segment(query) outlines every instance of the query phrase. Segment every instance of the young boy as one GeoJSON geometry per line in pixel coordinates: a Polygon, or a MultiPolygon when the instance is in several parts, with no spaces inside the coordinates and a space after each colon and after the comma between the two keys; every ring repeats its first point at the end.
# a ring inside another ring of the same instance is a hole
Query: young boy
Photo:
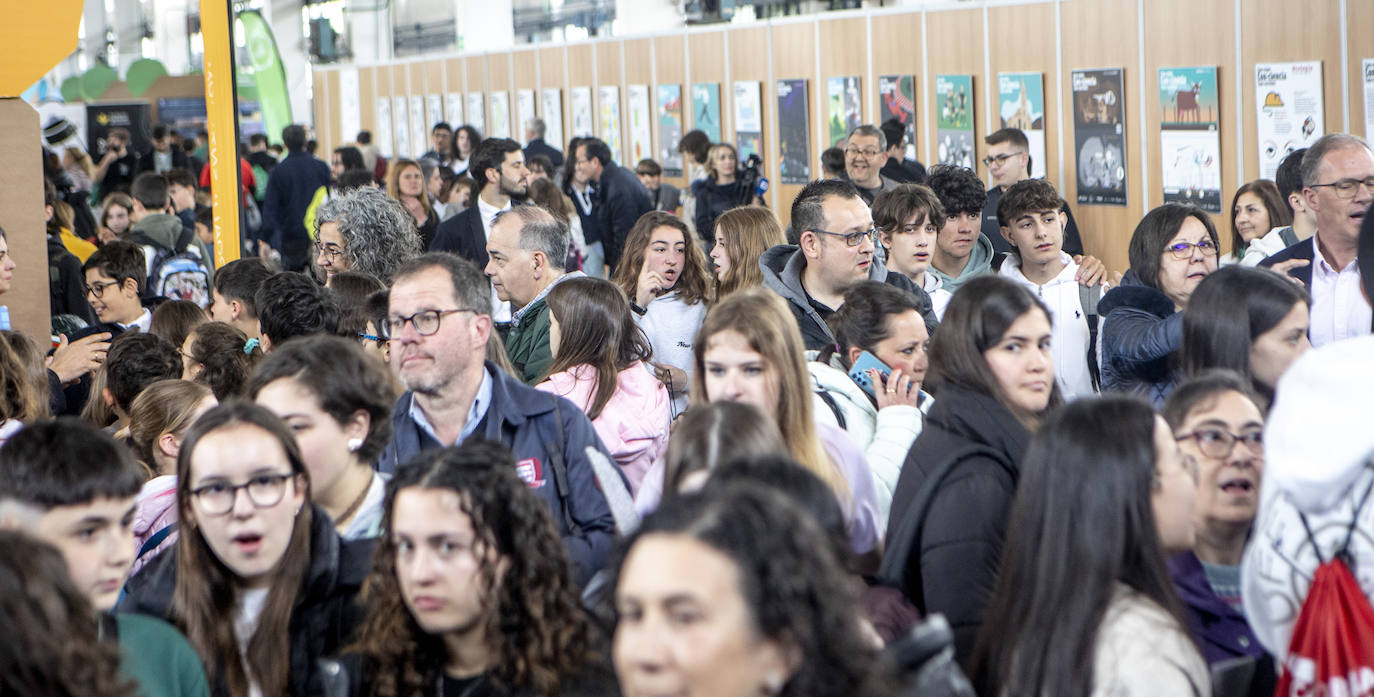
{"type": "Polygon", "coordinates": [[[87,300],[101,322],[115,323],[125,329],[136,325],[141,331],[148,332],[151,322],[151,313],[142,306],[141,298],[147,272],[144,252],[138,245],[127,241],[117,240],[105,244],[90,256],[82,266],[82,272],[85,280],[87,300]]]}
{"type": "Polygon", "coordinates": [[[932,308],[937,318],[941,318],[952,294],[943,288],[943,282],[937,274],[929,272],[939,233],[944,223],[945,211],[939,199],[930,188],[917,184],[902,184],[893,189],[881,192],[874,199],[871,210],[875,226],[880,230],[880,239],[885,251],[887,268],[902,273],[931,296],[932,308]]]}
{"type": "Polygon", "coordinates": [[[135,499],[146,476],[129,452],[107,435],[75,418],[33,423],[12,436],[0,452],[0,528],[21,530],[54,546],[62,553],[75,586],[85,592],[102,621],[102,638],[119,641],[122,652],[121,672],[138,683],[145,697],[208,697],[209,690],[199,657],[179,632],[160,620],[139,615],[111,614],[135,557],[132,526],[135,510],[135,499]]]}

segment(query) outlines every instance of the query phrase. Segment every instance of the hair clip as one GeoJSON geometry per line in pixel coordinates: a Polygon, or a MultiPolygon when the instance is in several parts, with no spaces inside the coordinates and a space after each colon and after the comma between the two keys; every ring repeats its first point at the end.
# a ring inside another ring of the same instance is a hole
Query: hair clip
{"type": "Polygon", "coordinates": [[[258,338],[254,337],[247,340],[244,345],[243,349],[245,354],[251,355],[254,349],[259,348],[260,342],[258,338]]]}

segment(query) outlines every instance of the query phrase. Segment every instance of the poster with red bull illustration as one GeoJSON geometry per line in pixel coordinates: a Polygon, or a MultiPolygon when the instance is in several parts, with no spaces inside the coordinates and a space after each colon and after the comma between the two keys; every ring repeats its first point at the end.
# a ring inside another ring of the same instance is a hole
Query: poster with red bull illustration
{"type": "Polygon", "coordinates": [[[1222,203],[1218,96],[1216,66],[1159,68],[1159,103],[1161,126],[1161,153],[1163,198],[1166,203],[1186,203],[1198,206],[1210,212],[1220,212],[1222,203]]]}
{"type": "Polygon", "coordinates": [[[1257,109],[1257,135],[1261,178],[1273,179],[1279,165],[1286,156],[1295,150],[1306,147],[1324,134],[1324,115],[1322,69],[1320,61],[1283,63],[1260,63],[1255,66],[1257,109]]]}

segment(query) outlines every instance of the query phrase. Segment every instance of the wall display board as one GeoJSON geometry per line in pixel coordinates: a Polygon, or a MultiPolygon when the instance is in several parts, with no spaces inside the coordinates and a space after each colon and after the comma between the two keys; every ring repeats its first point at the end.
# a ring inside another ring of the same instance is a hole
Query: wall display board
{"type": "Polygon", "coordinates": [[[128,149],[142,153],[151,148],[150,105],[147,101],[127,103],[106,103],[86,106],[87,140],[87,151],[95,162],[99,162],[105,151],[105,144],[109,130],[117,127],[126,129],[132,134],[128,149]]]}
{"type": "Polygon", "coordinates": [[[1365,124],[1365,136],[1366,140],[1374,139],[1374,59],[1362,59],[1362,65],[1365,124]]]}
{"type": "Polygon", "coordinates": [[[683,136],[682,91],[680,84],[657,85],[657,111],[659,127],[659,135],[658,160],[664,171],[664,177],[682,177],[684,163],[682,154],[676,149],[683,136]]]}
{"type": "Polygon", "coordinates": [[[721,141],[722,135],[719,89],[719,83],[694,83],[692,88],[693,128],[704,132],[713,144],[721,141]]]}
{"type": "Polygon", "coordinates": [[[1127,206],[1127,188],[1123,77],[1123,68],[1094,70],[1074,70],[1071,75],[1073,99],[1074,137],[1077,167],[1077,202],[1081,204],[1114,205],[1127,206]]]}
{"type": "Polygon", "coordinates": [[[629,122],[629,148],[626,166],[634,168],[641,159],[651,158],[653,154],[652,141],[652,127],[649,89],[647,85],[628,85],[627,90],[627,114],[629,122]]]}
{"type": "Polygon", "coordinates": [[[1322,69],[1320,61],[1284,63],[1258,63],[1255,67],[1257,107],[1257,139],[1261,178],[1273,179],[1279,164],[1291,152],[1309,145],[1324,134],[1324,115],[1322,69]]]}
{"type": "Polygon", "coordinates": [[[511,123],[510,96],[508,91],[495,91],[490,96],[492,121],[489,136],[501,138],[511,138],[511,123]]]}
{"type": "Polygon", "coordinates": [[[967,74],[936,75],[935,82],[934,106],[936,113],[937,161],[941,164],[948,164],[976,169],[976,148],[973,118],[974,108],[974,95],[971,75],[967,74]]]}
{"type": "Polygon", "coordinates": [[[615,159],[623,165],[632,167],[634,165],[626,162],[622,145],[619,88],[615,86],[601,86],[599,93],[600,117],[599,122],[601,139],[606,143],[615,159]]]}
{"type": "Polygon", "coordinates": [[[1221,213],[1222,191],[1217,68],[1212,66],[1159,68],[1160,131],[1163,199],[1165,203],[1189,203],[1214,213],[1221,213]]]}
{"type": "Polygon", "coordinates": [[[375,106],[376,132],[374,141],[377,145],[382,156],[389,158],[393,157],[394,151],[391,111],[391,100],[386,97],[378,97],[375,106]]]}
{"type": "Polygon", "coordinates": [[[446,97],[446,106],[445,113],[446,119],[456,131],[459,128],[465,123],[463,118],[464,106],[462,93],[448,93],[446,97]]]}
{"type": "Polygon", "coordinates": [[[160,124],[168,126],[171,132],[183,138],[193,138],[200,129],[208,128],[208,117],[205,98],[157,98],[157,119],[160,124]]]}
{"type": "Polygon", "coordinates": [[[484,95],[480,92],[470,92],[467,96],[467,123],[473,126],[484,138],[490,135],[487,131],[485,120],[485,112],[484,95]]]}
{"type": "Polygon", "coordinates": [[[412,155],[418,158],[423,153],[430,149],[431,143],[428,137],[428,126],[426,122],[423,96],[413,94],[409,99],[409,116],[411,132],[412,155]]]}
{"type": "Polygon", "coordinates": [[[782,184],[806,184],[811,180],[810,140],[807,83],[805,79],[777,80],[776,87],[778,110],[780,178],[782,184]]]}
{"type": "MultiPolygon", "coordinates": [[[[527,124],[536,117],[536,100],[534,90],[528,89],[522,89],[516,91],[516,119],[514,127],[517,138],[523,144],[528,144],[525,136],[527,124]]],[[[551,141],[555,144],[560,141],[551,141]]]]}
{"type": "Polygon", "coordinates": [[[999,128],[1017,128],[1025,132],[1029,145],[1029,153],[1031,157],[1031,176],[1043,177],[1046,172],[1046,144],[1044,115],[1045,111],[1043,83],[1043,74],[1036,72],[998,73],[998,111],[1000,122],[999,128]]]}
{"type": "Polygon", "coordinates": [[[571,96],[572,124],[572,137],[594,137],[594,124],[592,110],[592,96],[590,87],[573,87],[571,96]]]}
{"type": "Polygon", "coordinates": [[[402,96],[395,96],[393,100],[391,113],[393,120],[393,134],[395,145],[395,153],[397,157],[408,158],[413,154],[411,149],[407,99],[402,96]]]}
{"type": "Polygon", "coordinates": [[[888,75],[878,77],[879,113],[876,121],[879,125],[895,118],[905,126],[906,142],[905,155],[906,159],[917,159],[915,129],[915,104],[914,75],[888,75]]]}
{"type": "MultiPolygon", "coordinates": [[[[431,129],[435,124],[445,121],[443,111],[443,97],[439,94],[427,94],[426,99],[427,123],[431,129]]],[[[456,128],[460,125],[449,124],[452,128],[456,128]]]]}
{"type": "Polygon", "coordinates": [[[563,148],[565,141],[563,135],[563,117],[561,97],[561,88],[544,88],[541,93],[543,117],[546,125],[545,141],[557,148],[563,148]]]}
{"type": "Polygon", "coordinates": [[[738,81],[734,83],[733,101],[734,121],[736,132],[736,144],[741,165],[751,155],[763,156],[762,133],[762,120],[760,83],[756,81],[738,81]]]}
{"type": "Polygon", "coordinates": [[[845,139],[852,130],[863,123],[861,109],[860,77],[832,77],[827,80],[827,110],[826,114],[828,131],[827,146],[833,146],[845,139]]]}
{"type": "Polygon", "coordinates": [[[362,129],[361,102],[359,90],[359,75],[356,67],[339,71],[339,88],[340,126],[343,141],[353,141],[362,129]]]}

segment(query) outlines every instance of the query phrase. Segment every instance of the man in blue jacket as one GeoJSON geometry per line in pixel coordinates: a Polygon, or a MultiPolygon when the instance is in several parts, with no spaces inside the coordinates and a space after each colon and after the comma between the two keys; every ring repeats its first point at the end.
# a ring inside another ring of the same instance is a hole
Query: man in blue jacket
{"type": "Polygon", "coordinates": [[[330,184],[331,176],[329,165],[306,152],[307,135],[303,126],[293,124],[283,129],[282,138],[289,154],[270,172],[263,204],[263,224],[258,243],[258,255],[266,261],[274,250],[280,254],[283,268],[289,271],[303,271],[309,263],[312,237],[305,227],[305,215],[317,190],[330,184]]]}
{"type": "Polygon", "coordinates": [[[605,565],[617,529],[586,452],[591,447],[610,457],[582,410],[565,399],[528,387],[482,358],[492,328],[489,281],[473,263],[447,253],[429,253],[403,264],[395,275],[385,324],[391,341],[391,366],[407,389],[393,411],[394,437],[377,462],[381,472],[390,473],[424,449],[452,446],[474,436],[501,443],[514,452],[519,476],[545,501],[568,550],[578,582],[584,584],[605,565]]]}

